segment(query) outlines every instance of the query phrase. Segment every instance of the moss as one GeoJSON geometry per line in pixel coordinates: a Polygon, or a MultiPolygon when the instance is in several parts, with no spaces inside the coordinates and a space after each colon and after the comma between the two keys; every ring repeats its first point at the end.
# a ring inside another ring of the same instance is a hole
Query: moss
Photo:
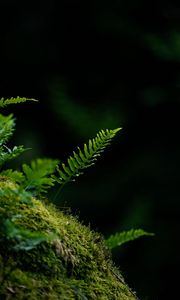
{"type": "MultiPolygon", "coordinates": [[[[22,216],[14,220],[16,224],[34,232],[42,232],[48,235],[54,233],[54,238],[40,244],[33,249],[26,251],[15,251],[8,245],[5,239],[0,250],[0,299],[27,299],[34,300],[41,299],[53,300],[57,299],[68,300],[74,299],[83,300],[89,299],[108,300],[114,299],[127,300],[133,300],[137,299],[134,293],[129,289],[119,271],[115,269],[112,263],[110,254],[105,246],[102,236],[92,231],[87,227],[83,225],[75,218],[56,209],[53,205],[47,204],[36,199],[32,198],[32,205],[24,203],[16,196],[11,196],[11,200],[4,197],[0,197],[0,218],[11,213],[22,216]]],[[[8,188],[15,189],[15,185],[4,177],[0,177],[0,189],[8,188]]],[[[4,236],[0,236],[2,242],[4,236]]]]}

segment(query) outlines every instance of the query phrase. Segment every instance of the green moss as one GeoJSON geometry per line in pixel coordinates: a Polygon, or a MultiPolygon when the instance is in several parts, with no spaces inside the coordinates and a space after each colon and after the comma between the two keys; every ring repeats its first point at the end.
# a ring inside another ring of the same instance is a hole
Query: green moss
{"type": "MultiPolygon", "coordinates": [[[[4,238],[3,247],[0,250],[0,299],[27,299],[34,300],[40,299],[54,300],[56,299],[69,300],[73,299],[84,300],[88,299],[109,300],[113,299],[132,300],[138,299],[126,285],[120,273],[113,266],[110,255],[101,236],[80,223],[77,219],[58,210],[52,205],[46,204],[36,199],[32,198],[32,205],[24,203],[16,196],[11,196],[11,200],[4,197],[0,197],[0,217],[8,216],[12,214],[21,216],[14,220],[16,224],[34,232],[42,232],[47,235],[54,234],[54,238],[40,244],[30,251],[14,251],[4,238]]],[[[8,188],[15,189],[15,185],[4,177],[0,177],[0,189],[8,188]]],[[[4,237],[0,236],[2,242],[4,237]]]]}

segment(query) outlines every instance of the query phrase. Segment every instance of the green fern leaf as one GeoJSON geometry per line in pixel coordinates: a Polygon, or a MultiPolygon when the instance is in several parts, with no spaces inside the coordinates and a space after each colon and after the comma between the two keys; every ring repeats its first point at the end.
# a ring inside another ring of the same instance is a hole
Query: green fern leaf
{"type": "Polygon", "coordinates": [[[14,119],[12,114],[8,115],[9,116],[4,116],[0,114],[0,166],[1,166],[7,161],[15,158],[28,149],[26,149],[22,146],[14,146],[12,150],[6,146],[7,141],[9,140],[12,135],[14,131],[15,123],[15,119],[14,119]]]}
{"type": "Polygon", "coordinates": [[[75,172],[77,168],[75,167],[74,162],[71,156],[69,159],[68,157],[68,163],[72,172],[75,172]]]}
{"type": "Polygon", "coordinates": [[[66,174],[58,168],[57,168],[59,173],[61,177],[60,179],[68,180],[66,179],[68,178],[67,174],[66,174]]]}
{"type": "Polygon", "coordinates": [[[25,178],[22,172],[18,171],[15,170],[15,171],[11,169],[7,169],[7,170],[1,172],[1,175],[4,176],[8,177],[10,179],[14,182],[21,183],[25,180],[25,178]]]}
{"type": "Polygon", "coordinates": [[[74,159],[71,155],[69,159],[71,163],[75,169],[75,170],[79,168],[79,166],[75,159],[74,159]]]}
{"type": "Polygon", "coordinates": [[[79,163],[79,168],[77,169],[83,168],[83,164],[84,165],[81,159],[75,151],[73,151],[74,158],[77,163],[78,165],[79,163]]]}
{"type": "Polygon", "coordinates": [[[92,141],[93,140],[89,140],[89,145],[88,143],[89,149],[89,154],[92,155],[93,155],[92,141]]]}
{"type": "Polygon", "coordinates": [[[79,152],[79,156],[84,164],[85,163],[88,161],[88,158],[86,158],[79,147],[78,148],[79,152]]]}
{"type": "Polygon", "coordinates": [[[54,171],[56,167],[59,162],[60,161],[56,160],[44,158],[45,159],[37,159],[32,161],[30,165],[30,166],[26,164],[23,164],[22,168],[25,175],[25,180],[23,184],[23,185],[26,190],[31,189],[33,189],[35,193],[39,193],[46,192],[47,189],[54,185],[54,179],[50,176],[54,171]]]}
{"type": "Polygon", "coordinates": [[[8,99],[1,98],[0,101],[0,107],[4,107],[10,104],[15,104],[24,102],[29,101],[38,101],[35,99],[28,98],[24,97],[20,97],[19,96],[15,97],[12,97],[8,99]]]}
{"type": "Polygon", "coordinates": [[[64,170],[67,174],[68,176],[72,176],[73,173],[71,171],[69,167],[67,167],[63,162],[62,166],[64,170]]]}
{"type": "Polygon", "coordinates": [[[14,131],[15,123],[15,119],[14,119],[12,114],[8,115],[9,116],[4,116],[0,114],[0,146],[1,146],[7,142],[12,135],[14,131]]]}
{"type": "Polygon", "coordinates": [[[30,150],[27,148],[22,147],[24,146],[14,146],[12,150],[6,146],[5,145],[2,147],[0,147],[0,166],[1,166],[6,162],[9,160],[10,160],[15,158],[25,151],[30,150]]]}
{"type": "Polygon", "coordinates": [[[78,152],[73,151],[73,158],[71,155],[67,160],[67,164],[62,163],[61,167],[63,167],[61,169],[58,165],[57,170],[58,174],[59,172],[59,177],[53,175],[52,178],[62,185],[64,185],[70,181],[74,181],[74,178],[84,173],[81,171],[93,165],[97,159],[108,145],[109,145],[112,139],[121,128],[118,128],[113,130],[109,130],[107,129],[106,131],[102,130],[98,133],[96,137],[91,140],[89,140],[88,144],[84,144],[83,149],[78,148],[78,152]]]}
{"type": "Polygon", "coordinates": [[[142,236],[151,236],[155,235],[153,233],[149,233],[141,229],[132,229],[128,231],[125,231],[111,235],[109,238],[107,238],[105,242],[107,246],[109,249],[113,249],[114,248],[130,241],[132,241],[142,236]]]}

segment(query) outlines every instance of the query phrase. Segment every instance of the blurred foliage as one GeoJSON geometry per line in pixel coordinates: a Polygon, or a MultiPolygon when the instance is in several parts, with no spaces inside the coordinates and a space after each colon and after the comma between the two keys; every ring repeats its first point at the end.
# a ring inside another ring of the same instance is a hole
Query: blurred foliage
{"type": "Polygon", "coordinates": [[[123,127],[121,138],[97,165],[96,170],[92,170],[75,184],[70,186],[61,193],[58,205],[71,207],[86,223],[108,235],[112,232],[126,230],[132,227],[142,227],[151,232],[155,232],[156,236],[153,240],[135,243],[134,247],[123,246],[121,252],[115,251],[114,258],[120,265],[130,284],[138,293],[139,297],[148,299],[173,297],[172,291],[167,288],[176,284],[176,278],[165,275],[174,273],[174,268],[179,265],[179,248],[174,246],[179,244],[179,213],[180,207],[179,172],[180,162],[179,157],[180,143],[179,139],[180,79],[179,57],[180,31],[180,6],[178,2],[168,0],[147,2],[141,0],[135,1],[105,1],[99,0],[88,2],[67,0],[46,2],[38,1],[24,2],[8,0],[0,3],[1,15],[0,24],[1,42],[0,55],[1,75],[0,79],[1,97],[7,97],[22,95],[40,100],[36,107],[18,108],[14,110],[18,120],[17,129],[20,135],[14,137],[17,143],[33,148],[33,154],[26,153],[25,160],[42,156],[64,159],[76,145],[82,144],[99,130],[107,128],[123,127]]]}
{"type": "Polygon", "coordinates": [[[105,106],[107,105],[97,106],[97,102],[93,101],[94,103],[89,102],[89,105],[84,106],[84,104],[78,103],[74,101],[68,94],[65,90],[65,86],[60,82],[52,85],[50,90],[51,92],[52,105],[52,109],[57,118],[62,118],[65,124],[79,135],[83,137],[91,136],[99,129],[104,128],[102,129],[109,128],[116,128],[119,124],[119,115],[116,109],[112,107],[113,108],[105,106]]]}

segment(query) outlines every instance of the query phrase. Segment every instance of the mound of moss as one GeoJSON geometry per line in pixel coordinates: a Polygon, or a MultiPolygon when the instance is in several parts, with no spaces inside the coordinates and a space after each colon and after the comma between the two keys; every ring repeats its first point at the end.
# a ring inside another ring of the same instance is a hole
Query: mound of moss
{"type": "Polygon", "coordinates": [[[0,299],[28,299],[33,300],[44,299],[53,300],[57,299],[68,300],[74,299],[83,300],[89,299],[108,300],[114,299],[125,300],[133,300],[137,299],[134,293],[129,289],[120,273],[113,265],[110,254],[105,245],[101,236],[80,223],[77,219],[56,209],[53,205],[47,204],[37,199],[32,198],[30,203],[23,200],[17,192],[17,186],[3,177],[0,177],[0,220],[6,219],[15,216],[13,221],[17,228],[24,228],[32,232],[40,232],[52,238],[40,242],[35,248],[25,250],[21,249],[13,248],[15,241],[7,239],[2,230],[0,232],[0,299]]]}

